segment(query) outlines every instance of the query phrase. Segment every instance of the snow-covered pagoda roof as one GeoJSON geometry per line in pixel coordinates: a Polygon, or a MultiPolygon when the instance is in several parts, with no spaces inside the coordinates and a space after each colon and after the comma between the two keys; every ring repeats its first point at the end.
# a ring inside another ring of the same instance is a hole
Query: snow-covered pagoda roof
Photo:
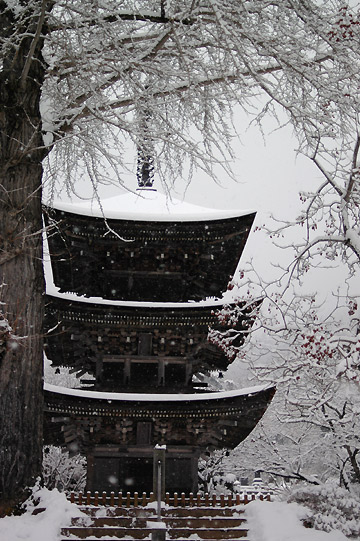
{"type": "Polygon", "coordinates": [[[161,302],[139,301],[118,300],[106,299],[99,297],[87,297],[83,295],[77,295],[71,292],[61,293],[52,282],[52,274],[48,271],[46,292],[49,298],[58,298],[59,300],[80,303],[110,307],[136,308],[155,309],[176,309],[179,311],[183,309],[199,309],[207,307],[215,311],[220,310],[224,307],[235,302],[234,300],[228,299],[207,298],[199,301],[175,302],[161,302]]]}
{"type": "MultiPolygon", "coordinates": [[[[45,410],[45,441],[53,442],[59,422],[51,427],[50,419],[63,419],[65,414],[69,426],[75,423],[80,442],[85,442],[91,426],[97,423],[100,437],[106,438],[106,427],[120,418],[127,418],[128,426],[137,421],[150,421],[156,425],[170,419],[180,425],[185,422],[184,429],[178,428],[185,439],[187,445],[195,446],[202,450],[213,448],[233,448],[246,438],[265,412],[275,392],[275,388],[270,386],[260,386],[234,391],[175,394],[125,393],[107,393],[63,388],[45,384],[44,388],[45,410]],[[81,423],[76,422],[80,417],[81,423]]],[[[165,427],[165,440],[171,444],[178,444],[177,439],[173,440],[172,431],[165,427]]]]}
{"type": "Polygon", "coordinates": [[[189,300],[199,301],[211,297],[221,297],[227,289],[228,283],[235,272],[255,217],[254,212],[212,210],[168,199],[164,195],[151,191],[141,191],[139,195],[131,193],[105,200],[101,204],[97,202],[72,205],[67,203],[55,203],[50,207],[44,208],[44,212],[54,283],[61,293],[72,292],[80,296],[99,297],[110,300],[144,301],[149,302],[185,302],[189,300]]]}
{"type": "MultiPolygon", "coordinates": [[[[228,367],[230,360],[221,349],[207,341],[209,328],[226,330],[227,324],[218,320],[217,313],[224,305],[219,302],[157,303],[149,303],[113,301],[92,302],[97,299],[78,298],[73,294],[46,295],[46,317],[45,321],[46,341],[46,351],[54,366],[75,366],[79,372],[87,371],[93,375],[96,365],[91,361],[85,360],[82,353],[92,342],[92,347],[101,355],[116,356],[118,362],[124,362],[124,355],[136,362],[138,351],[138,343],[135,337],[142,333],[153,333],[156,328],[153,345],[157,353],[161,349],[163,358],[168,363],[180,348],[184,357],[191,357],[192,363],[203,370],[215,369],[224,370],[228,367]],[[84,335],[89,336],[85,346],[84,335]]],[[[252,305],[242,302],[243,313],[237,322],[229,321],[230,328],[239,330],[243,341],[247,333],[241,332],[253,324],[257,305],[256,301],[252,305]]],[[[150,350],[147,356],[149,362],[157,362],[158,356],[152,357],[150,350]]]]}
{"type": "Polygon", "coordinates": [[[188,203],[165,195],[154,190],[148,190],[142,189],[135,193],[131,192],[113,197],[104,199],[100,201],[94,199],[72,203],[58,201],[54,201],[50,206],[55,209],[70,213],[95,217],[118,220],[148,221],[171,222],[208,221],[225,219],[244,216],[254,213],[254,210],[241,210],[237,209],[227,210],[213,209],[188,203]]]}
{"type": "Polygon", "coordinates": [[[156,403],[163,402],[197,402],[216,401],[226,399],[231,399],[248,396],[258,395],[265,391],[271,390],[270,394],[273,394],[274,389],[271,385],[266,384],[234,390],[218,391],[199,393],[184,393],[180,394],[158,393],[127,393],[99,392],[90,390],[74,389],[44,383],[44,390],[50,393],[56,393],[63,396],[76,397],[80,399],[106,401],[107,404],[123,402],[152,402],[156,403]]]}

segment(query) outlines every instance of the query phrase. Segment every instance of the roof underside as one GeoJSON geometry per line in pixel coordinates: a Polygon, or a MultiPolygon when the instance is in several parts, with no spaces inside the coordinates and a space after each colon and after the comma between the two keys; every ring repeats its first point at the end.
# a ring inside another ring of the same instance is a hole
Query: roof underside
{"type": "Polygon", "coordinates": [[[132,401],[127,394],[125,400],[92,398],[91,394],[79,391],[75,394],[64,394],[45,389],[45,410],[49,424],[50,416],[56,421],[56,417],[65,418],[68,424],[81,427],[84,447],[87,440],[86,430],[89,425],[97,427],[92,429],[98,433],[97,442],[106,443],[107,433],[111,435],[111,443],[116,443],[116,431],[110,431],[105,428],[119,423],[120,419],[124,420],[129,432],[128,439],[133,425],[136,433],[136,422],[145,422],[162,423],[162,427],[168,423],[167,443],[171,443],[171,436],[175,423],[181,433],[182,424],[186,445],[195,445],[205,449],[206,447],[219,448],[234,448],[252,431],[266,410],[275,392],[273,387],[248,389],[247,391],[215,393],[216,398],[211,398],[209,392],[204,395],[190,395],[169,399],[165,394],[161,400],[154,400],[149,394],[146,400],[140,400],[134,393],[132,401]]]}
{"type": "MultiPolygon", "coordinates": [[[[217,315],[218,306],[199,306],[190,303],[186,306],[176,308],[124,306],[109,306],[65,300],[47,295],[46,300],[46,314],[45,323],[47,354],[54,366],[73,366],[75,370],[95,374],[97,358],[109,355],[125,356],[136,361],[138,354],[138,343],[141,333],[152,333],[151,351],[147,354],[153,356],[153,360],[162,356],[172,356],[192,359],[196,366],[196,370],[226,369],[230,361],[221,349],[207,341],[209,328],[227,329],[227,325],[219,323],[217,315]]],[[[233,327],[239,331],[239,336],[243,341],[254,320],[257,303],[251,306],[244,304],[244,314],[233,327]]]]}
{"type": "Polygon", "coordinates": [[[233,218],[202,221],[172,222],[148,222],[129,220],[105,220],[101,218],[85,216],[48,208],[45,214],[54,281],[60,292],[73,292],[79,295],[109,299],[156,302],[183,302],[221,296],[235,271],[254,219],[255,213],[233,218]]]}

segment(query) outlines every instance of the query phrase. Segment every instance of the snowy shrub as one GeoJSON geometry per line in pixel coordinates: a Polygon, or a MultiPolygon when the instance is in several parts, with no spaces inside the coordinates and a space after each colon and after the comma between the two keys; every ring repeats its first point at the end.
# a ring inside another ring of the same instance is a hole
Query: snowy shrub
{"type": "Polygon", "coordinates": [[[207,383],[207,390],[212,391],[220,391],[233,390],[238,388],[234,381],[224,378],[222,371],[211,371],[207,373],[200,372],[195,375],[193,375],[192,380],[195,385],[200,382],[201,383],[207,383]]]}
{"type": "MultiPolygon", "coordinates": [[[[45,382],[54,385],[66,387],[71,388],[81,388],[81,381],[77,377],[75,373],[70,373],[70,368],[66,367],[53,367],[51,361],[44,355],[44,378],[45,382]]],[[[84,374],[84,377],[93,377],[89,374],[84,374]]]]}
{"type": "Polygon", "coordinates": [[[79,454],[70,457],[68,451],[64,451],[59,447],[50,445],[45,447],[43,451],[43,477],[45,486],[50,490],[55,488],[61,491],[83,491],[85,487],[86,477],[86,459],[79,454]]]}
{"type": "Polygon", "coordinates": [[[360,500],[351,495],[348,491],[333,484],[325,484],[317,486],[307,486],[293,490],[287,499],[288,503],[295,502],[307,507],[310,511],[305,523],[307,526],[328,532],[332,530],[340,530],[345,535],[350,538],[357,538],[360,534],[360,500]]]}
{"type": "Polygon", "coordinates": [[[235,485],[237,481],[236,475],[222,471],[213,476],[213,487],[216,494],[231,494],[235,492],[235,485]]]}
{"type": "Polygon", "coordinates": [[[229,487],[225,486],[225,480],[226,474],[223,470],[223,461],[225,457],[229,455],[229,451],[224,449],[222,450],[218,450],[199,460],[198,480],[199,482],[199,492],[206,493],[224,493],[229,487]]]}

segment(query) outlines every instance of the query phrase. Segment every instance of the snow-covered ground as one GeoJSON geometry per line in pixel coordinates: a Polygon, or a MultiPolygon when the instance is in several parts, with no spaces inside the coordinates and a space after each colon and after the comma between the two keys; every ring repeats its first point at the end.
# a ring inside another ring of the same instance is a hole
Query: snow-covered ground
{"type": "Polygon", "coordinates": [[[329,533],[303,527],[302,520],[308,515],[309,511],[301,505],[294,503],[258,501],[254,501],[246,506],[246,511],[247,525],[249,529],[248,537],[249,541],[345,541],[348,539],[339,530],[334,530],[329,533]]]}
{"type": "MultiPolygon", "coordinates": [[[[303,527],[301,520],[306,517],[308,511],[303,507],[295,503],[288,504],[283,502],[268,502],[254,501],[246,506],[246,514],[249,530],[248,541],[346,541],[346,537],[340,531],[334,531],[327,533],[303,527]]],[[[84,522],[86,518],[74,504],[70,504],[63,495],[56,490],[50,491],[44,488],[36,491],[34,495],[39,501],[39,506],[47,510],[33,516],[34,502],[28,504],[26,513],[21,516],[14,516],[0,519],[0,541],[58,541],[60,537],[60,528],[70,525],[71,518],[77,516],[84,516],[84,522]]]]}
{"type": "Polygon", "coordinates": [[[61,527],[70,525],[72,517],[76,517],[83,516],[85,521],[88,518],[78,509],[76,505],[70,503],[66,498],[64,494],[55,489],[51,491],[45,488],[34,489],[32,500],[28,502],[26,512],[20,516],[11,516],[0,519],[0,541],[58,541],[60,538],[60,531],[61,527]],[[38,508],[46,508],[46,511],[33,515],[34,507],[38,500],[38,508]]]}

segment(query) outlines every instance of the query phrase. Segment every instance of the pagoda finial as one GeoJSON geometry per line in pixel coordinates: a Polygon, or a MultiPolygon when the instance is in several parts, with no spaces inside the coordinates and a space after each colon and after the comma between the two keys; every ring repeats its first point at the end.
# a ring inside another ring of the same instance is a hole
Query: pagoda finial
{"type": "Polygon", "coordinates": [[[137,157],[137,179],[139,188],[151,188],[154,181],[154,148],[152,135],[149,126],[151,117],[151,113],[146,105],[138,111],[139,119],[139,135],[137,149],[138,154],[137,157]]]}
{"type": "Polygon", "coordinates": [[[149,151],[149,149],[144,146],[138,146],[137,171],[137,176],[138,184],[139,188],[152,187],[154,180],[154,160],[152,155],[149,151]]]}

